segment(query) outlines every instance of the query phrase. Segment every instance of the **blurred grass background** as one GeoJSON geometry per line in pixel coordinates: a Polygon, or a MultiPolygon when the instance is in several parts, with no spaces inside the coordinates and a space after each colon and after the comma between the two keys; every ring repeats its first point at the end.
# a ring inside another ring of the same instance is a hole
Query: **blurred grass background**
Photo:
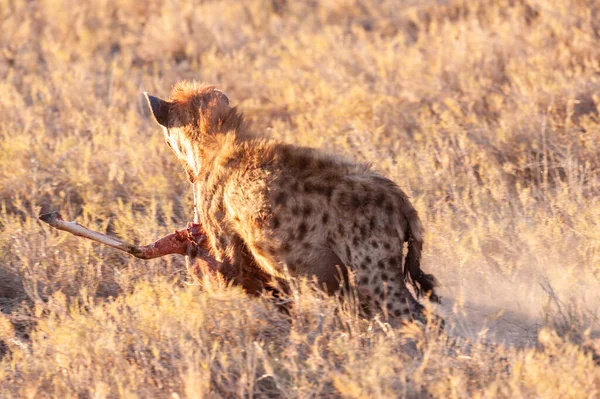
{"type": "Polygon", "coordinates": [[[594,0],[559,0],[403,1],[399,0],[247,1],[0,0],[0,353],[0,397],[166,397],[592,397],[600,395],[600,348],[598,312],[600,301],[600,4],[594,0]],[[437,311],[448,319],[447,336],[408,326],[394,331],[379,321],[358,320],[350,307],[314,292],[303,283],[298,286],[290,322],[267,301],[250,299],[237,289],[193,284],[181,259],[173,257],[144,262],[41,225],[37,214],[59,209],[65,217],[126,240],[147,243],[182,226],[192,218],[191,189],[147,111],[142,91],[166,97],[171,85],[184,78],[216,84],[244,111],[256,131],[287,142],[316,147],[370,163],[407,190],[427,227],[423,268],[440,279],[443,304],[437,311]]]}

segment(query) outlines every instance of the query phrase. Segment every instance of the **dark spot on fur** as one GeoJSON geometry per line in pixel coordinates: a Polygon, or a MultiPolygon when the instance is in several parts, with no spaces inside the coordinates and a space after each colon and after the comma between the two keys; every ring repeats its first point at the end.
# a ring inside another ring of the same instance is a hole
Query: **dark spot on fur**
{"type": "Polygon", "coordinates": [[[323,224],[327,224],[329,219],[329,215],[328,213],[324,213],[322,216],[322,222],[323,224]]]}
{"type": "Polygon", "coordinates": [[[393,307],[393,304],[389,302],[386,305],[388,311],[391,311],[393,307]]]}
{"type": "Polygon", "coordinates": [[[381,277],[382,281],[388,281],[388,275],[386,273],[382,273],[381,277]]]}
{"type": "Polygon", "coordinates": [[[274,216],[271,223],[272,223],[272,226],[274,229],[278,229],[280,225],[280,223],[279,219],[275,216],[274,216]]]}
{"type": "Polygon", "coordinates": [[[402,314],[401,310],[397,309],[394,311],[394,315],[397,317],[401,316],[402,314]]]}
{"type": "Polygon", "coordinates": [[[359,225],[359,229],[362,239],[366,239],[367,235],[367,229],[366,227],[361,225],[360,227],[359,225]]]}
{"type": "Polygon", "coordinates": [[[363,262],[360,266],[360,268],[365,270],[368,269],[369,265],[369,263],[367,262],[363,262]]]}
{"type": "Polygon", "coordinates": [[[346,254],[349,261],[351,258],[351,251],[348,245],[346,245],[346,254]]]}
{"type": "Polygon", "coordinates": [[[385,205],[385,211],[388,213],[393,213],[394,211],[394,206],[392,202],[393,201],[387,201],[385,205]]]}
{"type": "Polygon", "coordinates": [[[365,260],[367,263],[371,263],[372,259],[368,256],[367,257],[366,255],[365,260]]]}
{"type": "Polygon", "coordinates": [[[384,242],[383,246],[385,250],[390,250],[390,248],[391,248],[389,243],[388,242],[384,242]]]}
{"type": "Polygon", "coordinates": [[[338,230],[340,235],[345,235],[345,230],[342,224],[340,223],[338,226],[338,230]]]}
{"type": "Polygon", "coordinates": [[[376,222],[375,217],[371,217],[369,221],[369,228],[372,232],[374,230],[376,226],[376,222]]]}
{"type": "Polygon", "coordinates": [[[290,189],[293,191],[298,191],[299,185],[297,181],[295,181],[290,185],[290,189]]]}
{"type": "Polygon", "coordinates": [[[361,205],[361,201],[360,197],[356,194],[353,194],[351,197],[351,204],[352,208],[356,209],[360,207],[361,205]]]}
{"type": "Polygon", "coordinates": [[[310,249],[312,247],[311,243],[307,242],[305,242],[304,241],[303,246],[306,249],[310,249]]]}
{"type": "Polygon", "coordinates": [[[303,155],[294,154],[290,154],[291,158],[290,160],[290,164],[302,170],[306,169],[309,165],[310,164],[310,160],[307,156],[303,155]]]}
{"type": "Polygon", "coordinates": [[[374,202],[376,206],[381,207],[383,204],[385,200],[385,195],[384,193],[380,193],[375,197],[374,202]]]}
{"type": "Polygon", "coordinates": [[[354,235],[352,242],[354,246],[358,246],[360,241],[359,242],[359,237],[355,236],[354,235]]]}
{"type": "Polygon", "coordinates": [[[312,207],[308,204],[306,204],[303,209],[303,216],[306,217],[310,216],[312,212],[312,207]]]}
{"type": "Polygon", "coordinates": [[[300,214],[300,207],[297,206],[293,206],[291,210],[294,216],[295,214],[296,216],[300,214]]]}
{"type": "Polygon", "coordinates": [[[395,258],[391,258],[390,257],[389,262],[390,267],[397,267],[397,263],[395,258]]]}
{"type": "Polygon", "coordinates": [[[374,239],[371,243],[372,247],[374,248],[378,248],[379,246],[379,245],[374,239]]]}
{"type": "Polygon", "coordinates": [[[327,197],[328,201],[331,197],[334,189],[332,186],[322,185],[315,185],[314,188],[316,192],[327,197]]]}
{"type": "Polygon", "coordinates": [[[380,287],[378,286],[376,286],[374,290],[375,295],[380,295],[381,293],[382,292],[380,287]]]}
{"type": "Polygon", "coordinates": [[[301,156],[299,160],[298,165],[301,169],[305,169],[311,166],[311,165],[313,161],[312,157],[306,156],[301,156]]]}
{"type": "Polygon", "coordinates": [[[360,283],[360,284],[367,285],[369,281],[368,277],[365,276],[361,278],[360,283]]]}
{"type": "Polygon", "coordinates": [[[330,164],[330,162],[326,160],[322,159],[318,159],[316,164],[316,168],[321,170],[324,169],[328,168],[328,167],[330,164]]]}
{"type": "Polygon", "coordinates": [[[298,240],[302,241],[308,231],[307,226],[303,221],[298,227],[298,240]]]}
{"type": "Polygon", "coordinates": [[[275,198],[275,204],[285,206],[287,202],[287,194],[284,192],[282,191],[278,193],[275,198]]]}
{"type": "Polygon", "coordinates": [[[315,191],[315,187],[312,183],[308,182],[307,181],[304,185],[304,192],[309,193],[309,194],[315,191]]]}
{"type": "Polygon", "coordinates": [[[330,237],[327,238],[327,242],[330,246],[334,246],[336,243],[334,239],[330,237]]]}
{"type": "Polygon", "coordinates": [[[377,265],[380,269],[384,269],[385,267],[383,260],[379,260],[377,264],[377,265]]]}

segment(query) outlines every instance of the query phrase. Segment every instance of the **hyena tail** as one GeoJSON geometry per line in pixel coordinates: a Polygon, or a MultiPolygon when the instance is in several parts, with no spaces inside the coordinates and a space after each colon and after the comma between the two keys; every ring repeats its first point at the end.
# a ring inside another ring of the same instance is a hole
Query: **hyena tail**
{"type": "Polygon", "coordinates": [[[408,250],[404,266],[404,276],[406,281],[413,285],[418,296],[427,295],[432,302],[440,303],[440,299],[435,293],[434,288],[439,285],[437,279],[431,274],[425,274],[420,267],[421,254],[423,246],[422,226],[416,210],[406,200],[405,207],[409,209],[404,214],[408,222],[408,233],[406,239],[408,243],[408,250]]]}

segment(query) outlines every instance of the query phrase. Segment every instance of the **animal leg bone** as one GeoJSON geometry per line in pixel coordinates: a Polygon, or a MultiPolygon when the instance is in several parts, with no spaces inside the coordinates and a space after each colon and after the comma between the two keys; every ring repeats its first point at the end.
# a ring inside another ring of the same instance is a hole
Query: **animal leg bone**
{"type": "Polygon", "coordinates": [[[73,221],[65,221],[58,212],[45,213],[38,218],[56,229],[65,231],[75,235],[89,239],[120,250],[128,253],[137,258],[144,259],[152,259],[171,254],[187,255],[193,257],[197,257],[201,258],[212,267],[218,267],[218,262],[199,246],[205,237],[202,232],[201,225],[196,223],[188,223],[187,227],[166,236],[148,245],[142,246],[137,246],[89,229],[73,221]]]}

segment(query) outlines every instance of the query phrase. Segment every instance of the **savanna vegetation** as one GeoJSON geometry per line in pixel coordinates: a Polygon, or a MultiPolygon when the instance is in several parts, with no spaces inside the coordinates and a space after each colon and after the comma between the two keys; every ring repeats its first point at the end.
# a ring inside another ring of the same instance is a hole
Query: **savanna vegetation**
{"type": "Polygon", "coordinates": [[[268,1],[0,0],[0,345],[0,398],[384,397],[503,397],[592,398],[600,395],[600,4],[594,0],[379,0],[268,1]],[[291,315],[280,313],[269,298],[250,299],[238,288],[191,278],[181,257],[174,256],[146,262],[46,227],[36,217],[53,209],[90,227],[132,242],[146,243],[182,227],[192,216],[191,186],[147,111],[143,90],[166,98],[171,85],[183,78],[215,83],[242,109],[257,131],[287,142],[316,147],[371,164],[407,190],[426,227],[423,269],[439,277],[442,305],[434,310],[448,319],[445,334],[411,324],[393,330],[380,318],[360,320],[352,303],[325,297],[304,280],[295,284],[291,315]]]}

